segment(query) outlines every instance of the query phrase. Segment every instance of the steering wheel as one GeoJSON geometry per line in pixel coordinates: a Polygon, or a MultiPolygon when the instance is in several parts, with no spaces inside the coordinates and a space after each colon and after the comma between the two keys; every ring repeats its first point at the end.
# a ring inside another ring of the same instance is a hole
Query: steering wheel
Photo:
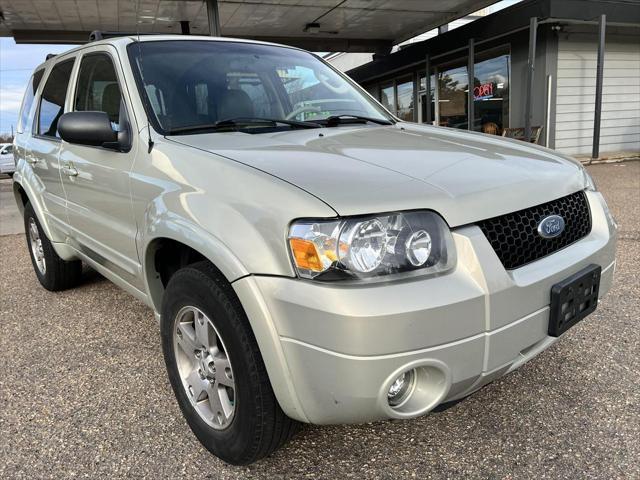
{"type": "Polygon", "coordinates": [[[335,93],[340,94],[346,93],[349,89],[348,85],[345,81],[341,86],[335,87],[329,83],[329,77],[322,73],[318,73],[316,76],[320,83],[326,87],[326,88],[335,93]]]}
{"type": "Polygon", "coordinates": [[[321,108],[316,106],[310,105],[305,105],[307,106],[302,106],[294,110],[285,116],[285,120],[290,120],[294,118],[301,113],[308,112],[312,112],[317,113],[321,112],[321,108]]]}

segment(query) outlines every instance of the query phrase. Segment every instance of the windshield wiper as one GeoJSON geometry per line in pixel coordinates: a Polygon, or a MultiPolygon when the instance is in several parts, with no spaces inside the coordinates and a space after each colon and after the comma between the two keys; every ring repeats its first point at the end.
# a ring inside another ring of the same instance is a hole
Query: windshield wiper
{"type": "Polygon", "coordinates": [[[249,125],[247,126],[253,125],[266,124],[273,125],[282,124],[297,128],[319,128],[319,125],[316,123],[284,119],[267,118],[257,117],[240,117],[216,122],[216,124],[221,126],[228,125],[249,125]]]}
{"type": "Polygon", "coordinates": [[[330,116],[322,120],[322,121],[327,127],[331,127],[343,124],[375,123],[381,125],[391,125],[395,122],[385,119],[381,119],[363,116],[355,115],[351,115],[345,114],[343,115],[336,115],[330,116]]]}
{"type": "Polygon", "coordinates": [[[312,128],[319,128],[322,126],[317,123],[298,121],[292,120],[251,117],[240,117],[236,118],[223,120],[211,124],[189,125],[172,129],[167,133],[170,135],[184,133],[190,133],[212,131],[222,131],[224,130],[233,131],[246,127],[254,126],[275,127],[279,124],[287,125],[293,128],[301,128],[305,129],[312,128]]]}

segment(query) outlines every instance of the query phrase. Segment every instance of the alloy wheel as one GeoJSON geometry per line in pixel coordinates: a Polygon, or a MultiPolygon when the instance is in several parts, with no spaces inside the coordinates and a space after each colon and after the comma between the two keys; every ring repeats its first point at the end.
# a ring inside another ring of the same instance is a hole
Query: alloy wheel
{"type": "Polygon", "coordinates": [[[46,262],[42,242],[38,228],[38,227],[33,217],[29,218],[29,227],[28,232],[30,247],[37,267],[41,275],[45,275],[46,271],[46,262]]]}
{"type": "Polygon", "coordinates": [[[174,323],[173,342],[178,371],[188,398],[198,414],[212,428],[220,430],[228,427],[232,422],[237,404],[236,391],[232,367],[223,342],[212,320],[199,309],[192,306],[186,306],[180,310],[174,323]]]}

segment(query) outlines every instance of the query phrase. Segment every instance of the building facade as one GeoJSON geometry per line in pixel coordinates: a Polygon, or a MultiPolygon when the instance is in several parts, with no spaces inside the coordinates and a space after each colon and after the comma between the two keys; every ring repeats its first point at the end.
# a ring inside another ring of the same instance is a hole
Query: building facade
{"type": "Polygon", "coordinates": [[[591,155],[593,144],[599,140],[599,157],[614,152],[640,152],[640,2],[575,0],[531,0],[520,3],[441,35],[409,46],[348,71],[349,75],[362,85],[391,111],[404,120],[479,131],[500,135],[505,129],[525,127],[528,119],[533,130],[540,133],[538,143],[571,155],[591,155]],[[603,30],[604,57],[602,76],[598,75],[598,51],[603,30]],[[597,115],[601,118],[596,140],[593,132],[597,115]],[[598,83],[602,91],[601,102],[595,101],[598,83]],[[471,93],[469,89],[469,70],[474,72],[471,93]]]}

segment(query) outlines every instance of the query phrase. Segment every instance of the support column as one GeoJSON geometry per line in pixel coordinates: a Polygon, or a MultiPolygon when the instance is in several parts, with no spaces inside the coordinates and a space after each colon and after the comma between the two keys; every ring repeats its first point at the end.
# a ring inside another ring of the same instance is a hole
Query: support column
{"type": "Polygon", "coordinates": [[[533,95],[533,86],[535,79],[535,58],[536,54],[537,32],[538,21],[537,17],[532,17],[530,20],[529,43],[528,64],[528,71],[526,87],[525,120],[524,135],[528,142],[531,137],[532,129],[532,117],[533,95]]]}
{"type": "Polygon", "coordinates": [[[204,0],[206,1],[208,21],[209,31],[210,36],[221,36],[220,22],[218,6],[218,0],[204,0]]]}
{"type": "Polygon", "coordinates": [[[597,159],[599,155],[600,134],[601,124],[602,98],[603,82],[603,75],[605,47],[606,14],[601,14],[599,21],[599,38],[597,62],[596,83],[595,99],[594,120],[593,140],[592,147],[592,159],[597,159]]]}
{"type": "Polygon", "coordinates": [[[472,37],[469,41],[468,52],[468,65],[467,69],[468,73],[468,96],[467,100],[468,106],[467,110],[468,120],[468,130],[473,131],[474,127],[475,114],[474,109],[474,98],[475,76],[475,49],[474,40],[472,37]]]}
{"type": "Polygon", "coordinates": [[[432,124],[433,120],[432,104],[431,93],[431,77],[430,73],[431,67],[431,63],[429,54],[427,54],[425,61],[426,72],[425,85],[425,103],[426,101],[425,110],[425,116],[424,123],[432,124]]]}

